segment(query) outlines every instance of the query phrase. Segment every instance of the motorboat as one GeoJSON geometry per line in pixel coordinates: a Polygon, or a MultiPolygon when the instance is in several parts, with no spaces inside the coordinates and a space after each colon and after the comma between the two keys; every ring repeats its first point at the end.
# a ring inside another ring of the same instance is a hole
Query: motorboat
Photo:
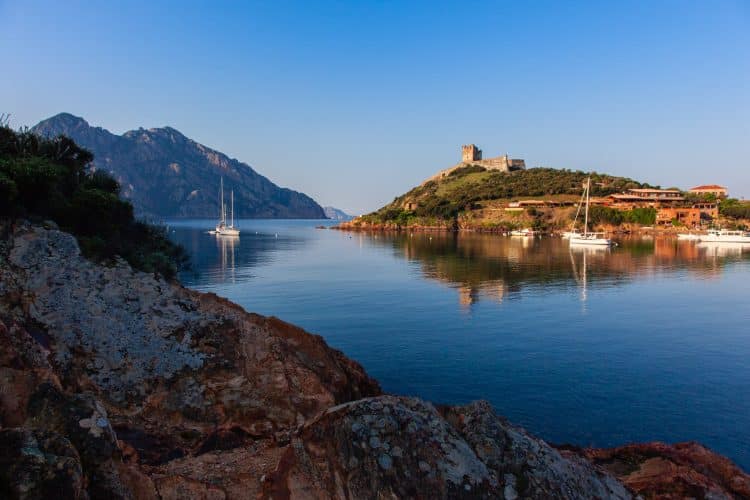
{"type": "Polygon", "coordinates": [[[707,234],[700,237],[700,242],[711,243],[737,243],[750,244],[750,233],[744,231],[732,230],[709,230],[707,234]]]}

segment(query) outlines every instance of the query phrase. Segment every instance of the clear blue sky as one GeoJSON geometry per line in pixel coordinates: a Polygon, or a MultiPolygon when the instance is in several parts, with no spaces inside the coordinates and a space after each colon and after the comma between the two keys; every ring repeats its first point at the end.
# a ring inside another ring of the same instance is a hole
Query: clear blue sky
{"type": "Polygon", "coordinates": [[[526,159],[528,166],[593,169],[664,185],[684,187],[706,183],[727,184],[732,195],[750,197],[750,3],[746,0],[706,1],[530,2],[349,1],[187,2],[99,2],[0,0],[0,111],[11,113],[13,126],[30,125],[64,110],[117,133],[139,127],[173,126],[194,139],[248,163],[279,184],[303,191],[320,201],[358,213],[375,209],[440,169],[457,162],[461,143],[475,142],[489,155],[506,153],[526,159]]]}

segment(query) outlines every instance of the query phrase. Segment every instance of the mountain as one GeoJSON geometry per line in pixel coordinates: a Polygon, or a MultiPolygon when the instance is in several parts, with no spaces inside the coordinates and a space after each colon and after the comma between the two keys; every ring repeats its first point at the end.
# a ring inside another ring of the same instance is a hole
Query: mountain
{"type": "Polygon", "coordinates": [[[220,210],[218,196],[220,178],[224,178],[226,194],[234,190],[235,217],[268,218],[300,218],[323,219],[325,215],[323,208],[307,195],[278,186],[246,164],[196,142],[171,127],[132,130],[121,135],[116,135],[100,127],[92,127],[82,118],[66,113],[62,113],[42,121],[31,129],[34,133],[45,136],[66,135],[95,154],[94,168],[110,171],[122,185],[122,195],[132,202],[138,214],[155,216],[202,217],[218,216],[220,210]]]}
{"type": "Polygon", "coordinates": [[[327,218],[334,220],[342,221],[346,221],[350,220],[354,217],[337,208],[329,206],[325,206],[324,209],[327,218]]]}

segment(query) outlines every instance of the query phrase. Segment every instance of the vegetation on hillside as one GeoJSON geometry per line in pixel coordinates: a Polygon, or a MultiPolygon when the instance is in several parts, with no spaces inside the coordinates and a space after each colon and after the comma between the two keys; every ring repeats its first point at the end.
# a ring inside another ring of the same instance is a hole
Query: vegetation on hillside
{"type": "MultiPolygon", "coordinates": [[[[628,178],[618,177],[603,174],[547,168],[536,168],[511,172],[489,171],[478,165],[470,165],[453,171],[443,179],[429,181],[394,199],[392,203],[365,217],[367,221],[404,225],[416,218],[434,218],[444,220],[455,219],[460,213],[478,208],[481,203],[490,200],[509,200],[525,198],[540,198],[559,195],[580,196],[583,183],[590,174],[592,182],[591,187],[591,196],[604,196],[634,188],[652,187],[628,178]],[[412,210],[405,210],[404,206],[406,202],[414,202],[417,206],[412,210]]],[[[639,213],[632,216],[639,219],[645,215],[639,213]]]]}
{"type": "Polygon", "coordinates": [[[656,220],[657,210],[651,207],[637,208],[625,211],[602,206],[591,206],[589,213],[589,222],[593,227],[600,224],[611,225],[619,225],[625,223],[632,223],[647,226],[651,226],[655,224],[656,220]]]}
{"type": "Polygon", "coordinates": [[[187,266],[188,260],[183,248],[171,242],[163,229],[138,221],[134,218],[132,205],[119,197],[120,185],[106,172],[90,170],[93,155],[65,136],[42,138],[26,130],[14,131],[5,123],[0,123],[0,217],[54,220],[61,228],[75,235],[85,256],[97,260],[111,260],[118,254],[135,268],[148,272],[159,273],[168,278],[173,278],[178,270],[187,266]]]}
{"type": "Polygon", "coordinates": [[[732,198],[723,199],[719,204],[719,211],[722,216],[733,219],[745,219],[750,220],[750,202],[745,202],[732,198]]]}

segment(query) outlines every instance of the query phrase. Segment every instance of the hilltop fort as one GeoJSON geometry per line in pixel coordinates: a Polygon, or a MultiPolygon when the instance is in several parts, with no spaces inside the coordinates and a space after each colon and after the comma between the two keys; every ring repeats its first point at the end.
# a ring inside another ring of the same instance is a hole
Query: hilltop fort
{"type": "Polygon", "coordinates": [[[448,176],[454,171],[460,168],[471,165],[477,165],[483,167],[488,170],[495,170],[505,172],[520,170],[524,170],[526,167],[524,159],[511,159],[507,154],[500,156],[491,158],[483,159],[482,150],[474,144],[462,145],[461,152],[461,162],[449,168],[439,172],[426,181],[435,180],[448,176]]]}

